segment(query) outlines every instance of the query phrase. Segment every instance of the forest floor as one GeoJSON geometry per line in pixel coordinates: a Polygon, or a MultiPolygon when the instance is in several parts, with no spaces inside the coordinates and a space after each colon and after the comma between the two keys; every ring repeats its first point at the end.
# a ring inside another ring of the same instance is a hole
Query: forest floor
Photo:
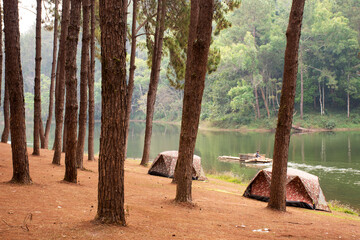
{"type": "Polygon", "coordinates": [[[32,149],[28,148],[31,176],[34,184],[24,186],[8,183],[12,176],[11,145],[0,143],[0,239],[360,239],[360,218],[336,212],[330,213],[288,207],[286,213],[275,212],[266,208],[266,203],[246,198],[242,196],[245,186],[214,179],[205,182],[193,181],[193,198],[194,206],[190,206],[175,204],[173,200],[175,196],[176,186],[171,183],[171,179],[147,175],[147,168],[139,166],[139,162],[135,160],[126,160],[125,167],[125,206],[127,210],[127,226],[100,225],[93,222],[97,210],[97,185],[98,179],[97,162],[85,162],[86,171],[78,171],[78,184],[73,184],[62,182],[64,174],[64,155],[60,166],[52,165],[53,150],[41,150],[41,156],[31,156],[32,149]]]}

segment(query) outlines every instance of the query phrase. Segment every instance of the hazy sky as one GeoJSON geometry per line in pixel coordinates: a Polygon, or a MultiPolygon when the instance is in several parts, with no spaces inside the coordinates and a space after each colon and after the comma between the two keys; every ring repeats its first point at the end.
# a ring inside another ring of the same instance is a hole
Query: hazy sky
{"type": "MultiPolygon", "coordinates": [[[[35,11],[36,13],[36,0],[22,0],[20,4],[19,2],[19,7],[20,27],[20,32],[23,33],[27,31],[31,30],[31,27],[34,26],[36,18],[35,11]]],[[[35,28],[32,30],[35,31],[35,28]]]]}

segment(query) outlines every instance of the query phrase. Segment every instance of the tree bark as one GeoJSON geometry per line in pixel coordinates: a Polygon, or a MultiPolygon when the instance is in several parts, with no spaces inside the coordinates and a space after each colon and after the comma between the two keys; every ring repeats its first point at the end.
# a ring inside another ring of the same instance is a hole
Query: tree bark
{"type": "Polygon", "coordinates": [[[2,11],[1,2],[0,3],[0,107],[1,105],[1,94],[2,82],[3,66],[3,43],[2,28],[3,30],[2,23],[3,19],[2,18],[2,13],[1,15],[2,11]]]}
{"type": "Polygon", "coordinates": [[[300,95],[301,93],[300,104],[300,118],[303,119],[303,99],[304,95],[303,82],[303,62],[301,48],[300,51],[300,73],[301,85],[300,83],[301,88],[300,95]]]}
{"type": "Polygon", "coordinates": [[[39,134],[41,146],[42,149],[44,149],[44,146],[45,136],[43,122],[40,114],[39,134]]]}
{"type": "Polygon", "coordinates": [[[298,67],[298,52],[303,12],[305,0],[293,0],[289,18],[289,23],[286,33],[287,43],[285,53],[285,61],[284,66],[283,81],[277,127],[275,137],[273,161],[272,174],[270,190],[270,199],[268,205],[269,208],[281,211],[286,211],[286,187],[287,169],[288,151],[290,139],[290,134],[292,123],[294,104],[296,89],[296,83],[298,67]]]}
{"type": "Polygon", "coordinates": [[[1,142],[3,143],[7,143],[8,141],[10,130],[10,114],[9,109],[10,111],[9,94],[9,90],[7,81],[5,75],[5,79],[4,83],[5,87],[4,92],[4,101],[3,105],[4,119],[4,127],[1,138],[1,142]]]}
{"type": "Polygon", "coordinates": [[[323,83],[322,89],[323,89],[322,93],[323,91],[323,102],[322,100],[323,104],[323,114],[321,115],[325,115],[325,90],[324,86],[325,84],[325,80],[323,83]]]}
{"type": "Polygon", "coordinates": [[[127,153],[128,135],[129,125],[131,113],[132,102],[132,98],[134,86],[134,75],[136,68],[135,64],[136,46],[136,37],[137,33],[136,28],[137,8],[138,0],[133,0],[133,14],[132,18],[131,47],[130,63],[129,74],[128,88],[127,93],[127,102],[128,102],[126,114],[126,130],[127,128],[126,137],[126,146],[125,148],[127,153]]]}
{"type": "Polygon", "coordinates": [[[155,37],[152,60],[152,64],[150,80],[149,88],[147,98],[146,124],[143,154],[142,159],[140,164],[144,166],[148,165],[149,159],[152,131],[153,117],[156,98],[156,94],[159,80],[161,61],[162,53],[163,37],[165,28],[165,24],[166,4],[167,0],[159,0],[158,3],[157,18],[157,22],[156,20],[157,25],[155,33],[155,37]]]}
{"type": "Polygon", "coordinates": [[[264,103],[267,113],[268,118],[270,118],[270,113],[266,97],[264,91],[262,87],[260,87],[260,89],[264,103]]]}
{"type": "Polygon", "coordinates": [[[53,58],[52,62],[51,79],[50,87],[49,100],[49,104],[48,117],[46,123],[45,131],[44,136],[44,143],[43,148],[48,149],[49,136],[50,132],[51,125],[53,113],[54,103],[55,80],[56,72],[55,74],[56,66],[57,46],[58,39],[57,34],[58,36],[58,0],[55,0],[55,7],[54,11],[55,11],[54,24],[54,28],[53,49],[53,58]]]}
{"type": "Polygon", "coordinates": [[[33,151],[32,155],[40,155],[40,146],[39,142],[40,138],[40,129],[41,107],[41,53],[41,22],[42,4],[42,0],[37,0],[37,5],[36,28],[36,48],[35,65],[35,69],[34,100],[34,117],[33,140],[33,151]]]}
{"type": "MultiPolygon", "coordinates": [[[[64,121],[63,132],[62,147],[62,152],[65,153],[66,151],[66,145],[67,133],[66,120],[64,121]]],[[[65,111],[65,120],[66,118],[66,109],[65,111]]],[[[66,98],[65,100],[65,107],[66,105],[66,98]]]]}
{"type": "Polygon", "coordinates": [[[257,88],[257,86],[254,79],[254,75],[252,73],[251,77],[251,81],[253,88],[253,92],[255,100],[255,110],[254,108],[255,112],[255,119],[259,119],[261,118],[259,104],[257,88]]]}
{"type": "Polygon", "coordinates": [[[175,175],[177,186],[176,196],[175,201],[180,202],[192,202],[192,169],[193,157],[198,129],[201,110],[201,105],[204,87],[205,87],[205,78],[207,67],[208,54],[210,45],[212,28],[213,8],[214,1],[210,0],[191,0],[191,10],[188,45],[184,93],[182,120],[179,148],[179,152],[175,175]]]}
{"type": "Polygon", "coordinates": [[[102,105],[101,128],[99,164],[98,203],[98,207],[96,220],[102,223],[117,224],[125,226],[126,224],[124,206],[124,169],[126,138],[126,119],[127,99],[126,68],[126,28],[127,22],[126,18],[127,4],[127,0],[100,0],[100,18],[101,40],[102,74],[102,105]]]}
{"type": "Polygon", "coordinates": [[[83,32],[82,41],[81,64],[81,71],[80,78],[81,76],[80,91],[80,100],[79,123],[78,139],[77,143],[76,156],[77,167],[83,170],[83,160],[86,130],[87,112],[87,92],[89,73],[89,48],[90,34],[89,30],[90,8],[90,0],[82,0],[83,10],[83,32]]]}
{"type": "Polygon", "coordinates": [[[77,68],[76,61],[78,38],[80,28],[81,12],[81,1],[77,0],[71,0],[70,22],[66,44],[66,111],[65,116],[67,137],[66,135],[65,171],[65,175],[64,180],[70,182],[77,182],[76,154],[77,140],[77,117],[78,113],[77,90],[77,80],[76,76],[77,68]]]}
{"type": "Polygon", "coordinates": [[[88,129],[88,160],[93,161],[94,159],[94,111],[95,107],[94,100],[94,87],[95,65],[95,0],[91,0],[91,31],[90,52],[91,56],[90,61],[90,75],[88,83],[89,93],[89,98],[88,129]]]}
{"type": "Polygon", "coordinates": [[[13,174],[11,182],[24,184],[28,184],[32,183],[29,171],[29,165],[26,141],[25,109],[22,71],[21,67],[20,50],[20,36],[19,25],[18,0],[8,0],[4,1],[4,16],[5,38],[5,47],[6,51],[5,58],[5,76],[8,88],[9,88],[10,112],[11,115],[10,122],[12,157],[13,167],[13,174]]]}
{"type": "Polygon", "coordinates": [[[319,103],[320,107],[321,117],[323,114],[323,110],[322,97],[322,93],[320,83],[320,81],[318,85],[319,91],[319,103]]]}
{"type": "MultiPolygon", "coordinates": [[[[347,92],[347,118],[350,118],[350,97],[349,90],[347,92]]],[[[350,84],[350,82],[349,73],[347,76],[348,87],[349,89],[350,84]]]]}
{"type": "Polygon", "coordinates": [[[64,115],[64,106],[65,84],[65,71],[66,49],[66,41],[68,33],[68,29],[70,13],[70,0],[63,0],[62,7],[61,32],[59,47],[58,60],[57,67],[55,101],[55,117],[56,123],[54,145],[54,150],[53,164],[60,165],[61,154],[62,132],[64,115]]]}

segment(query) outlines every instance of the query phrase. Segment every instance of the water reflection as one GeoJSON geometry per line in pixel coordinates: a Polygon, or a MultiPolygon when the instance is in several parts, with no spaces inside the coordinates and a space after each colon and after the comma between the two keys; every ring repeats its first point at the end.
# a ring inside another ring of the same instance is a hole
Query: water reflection
{"type": "Polygon", "coordinates": [[[348,143],[348,161],[351,162],[351,141],[349,136],[347,137],[348,143]]]}

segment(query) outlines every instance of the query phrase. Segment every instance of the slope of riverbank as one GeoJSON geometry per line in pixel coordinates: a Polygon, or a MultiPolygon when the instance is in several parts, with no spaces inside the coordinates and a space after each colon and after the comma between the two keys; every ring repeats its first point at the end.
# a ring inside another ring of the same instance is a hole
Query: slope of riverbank
{"type": "MultiPolygon", "coordinates": [[[[97,162],[85,162],[86,171],[78,171],[79,184],[70,184],[62,181],[64,174],[64,155],[60,166],[51,165],[53,152],[49,150],[42,150],[40,158],[29,155],[30,167],[30,173],[34,184],[26,186],[16,185],[7,183],[11,178],[12,174],[11,151],[10,145],[0,143],[0,239],[290,239],[360,239],[360,218],[338,213],[328,213],[288,207],[286,213],[279,213],[267,209],[265,203],[241,197],[245,186],[212,179],[207,182],[193,181],[193,197],[195,205],[193,207],[178,205],[173,202],[176,186],[171,183],[171,179],[147,175],[147,168],[141,167],[138,161],[127,160],[125,166],[125,201],[127,212],[127,227],[97,225],[92,222],[96,214],[97,200],[97,162]]],[[[30,147],[27,152],[32,153],[30,147]]]]}
{"type": "MultiPolygon", "coordinates": [[[[349,119],[345,118],[340,115],[334,115],[333,117],[327,116],[310,115],[306,115],[306,120],[302,120],[297,117],[293,119],[294,132],[299,132],[298,129],[304,129],[305,133],[321,132],[336,131],[360,131],[360,118],[356,117],[349,119]]],[[[246,132],[275,132],[276,128],[277,118],[273,117],[269,119],[262,119],[254,120],[250,123],[246,125],[240,125],[232,122],[218,121],[201,121],[199,127],[200,130],[213,131],[221,131],[246,132]]],[[[181,121],[177,121],[155,120],[154,123],[163,124],[170,124],[174,125],[181,126],[181,121]]],[[[145,122],[145,120],[130,120],[133,122],[145,122]]]]}

